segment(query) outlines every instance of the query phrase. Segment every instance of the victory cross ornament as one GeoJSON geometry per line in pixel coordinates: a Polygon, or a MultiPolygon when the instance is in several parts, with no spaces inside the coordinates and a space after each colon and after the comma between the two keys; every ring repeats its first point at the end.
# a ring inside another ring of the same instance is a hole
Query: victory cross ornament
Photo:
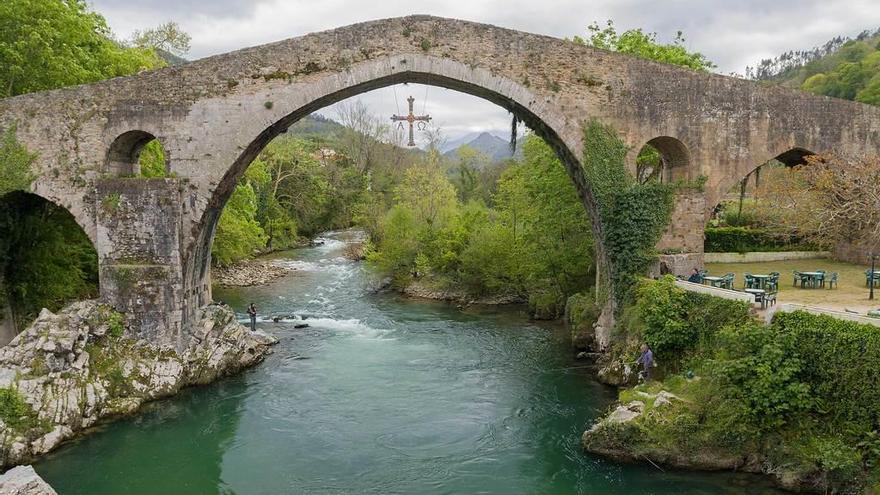
{"type": "Polygon", "coordinates": [[[412,147],[416,145],[414,138],[414,124],[416,125],[419,131],[423,131],[427,128],[427,124],[432,118],[428,115],[415,116],[413,112],[414,104],[415,99],[410,95],[407,100],[409,104],[409,114],[405,116],[399,116],[395,114],[390,118],[394,122],[398,122],[398,129],[403,130],[404,126],[403,122],[409,122],[409,139],[408,146],[412,147]]]}

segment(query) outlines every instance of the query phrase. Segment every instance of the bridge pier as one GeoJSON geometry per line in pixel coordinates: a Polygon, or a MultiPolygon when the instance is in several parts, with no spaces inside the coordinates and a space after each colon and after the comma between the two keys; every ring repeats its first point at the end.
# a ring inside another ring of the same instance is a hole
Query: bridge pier
{"type": "Polygon", "coordinates": [[[688,190],[677,193],[669,226],[656,247],[660,254],[658,261],[652,269],[650,275],[657,276],[668,274],[687,277],[694,268],[703,269],[704,261],[704,240],[705,224],[707,220],[707,200],[704,192],[695,190],[688,190]]]}
{"type": "Polygon", "coordinates": [[[182,223],[181,179],[102,179],[97,181],[95,202],[101,300],[127,315],[134,338],[182,349],[187,343],[183,334],[184,302],[180,248],[180,230],[182,223]]]}

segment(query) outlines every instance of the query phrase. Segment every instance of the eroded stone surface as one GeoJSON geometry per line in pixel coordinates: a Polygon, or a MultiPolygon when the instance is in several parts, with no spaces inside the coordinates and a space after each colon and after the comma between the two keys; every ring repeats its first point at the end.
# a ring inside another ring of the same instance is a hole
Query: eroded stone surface
{"type": "Polygon", "coordinates": [[[48,485],[34,470],[31,466],[18,466],[8,471],[0,476],[0,495],[57,495],[57,492],[48,485]]]}
{"type": "Polygon", "coordinates": [[[82,430],[105,418],[135,412],[144,402],[174,394],[187,385],[204,384],[252,365],[262,360],[276,340],[263,332],[252,332],[236,322],[233,312],[225,306],[212,305],[201,309],[188,346],[181,352],[170,346],[159,346],[143,340],[138,341],[125,337],[121,315],[94,301],[73,303],[57,315],[44,310],[29,328],[0,350],[0,386],[6,389],[6,400],[22,401],[26,413],[24,421],[13,421],[5,417],[0,425],[0,464],[5,466],[18,464],[50,451],[82,430]]]}

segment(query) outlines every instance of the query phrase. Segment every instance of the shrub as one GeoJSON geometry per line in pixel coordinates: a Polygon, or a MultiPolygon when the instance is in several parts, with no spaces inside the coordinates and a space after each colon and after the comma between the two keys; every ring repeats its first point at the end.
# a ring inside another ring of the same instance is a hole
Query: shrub
{"type": "Polygon", "coordinates": [[[816,412],[827,412],[831,420],[854,422],[868,430],[880,423],[880,376],[877,366],[880,361],[880,330],[876,327],[838,319],[824,315],[813,315],[803,312],[777,313],[771,327],[779,338],[783,338],[792,345],[790,352],[804,362],[803,379],[810,384],[817,398],[816,412]]]}
{"type": "Polygon", "coordinates": [[[35,412],[16,389],[11,387],[0,388],[0,417],[6,425],[16,431],[23,432],[37,425],[37,416],[35,412]]]}
{"type": "Polygon", "coordinates": [[[658,356],[658,362],[670,363],[673,369],[678,367],[687,356],[696,352],[709,352],[717,333],[723,326],[744,324],[750,320],[748,304],[737,301],[732,301],[697,293],[688,292],[675,286],[673,277],[667,276],[659,280],[642,283],[638,290],[637,310],[644,325],[642,332],[645,340],[658,356]]]}
{"type": "Polygon", "coordinates": [[[791,338],[776,334],[757,322],[743,325],[726,327],[719,335],[720,344],[719,358],[714,364],[713,374],[720,379],[725,395],[746,405],[750,421],[762,431],[771,431],[782,426],[794,415],[810,410],[813,405],[812,389],[803,379],[804,362],[792,353],[794,345],[791,338]]]}
{"type": "Polygon", "coordinates": [[[748,252],[789,251],[807,251],[818,250],[817,246],[795,236],[771,232],[766,230],[743,227],[710,227],[705,230],[705,239],[704,248],[706,252],[735,252],[739,253],[748,252]]]}

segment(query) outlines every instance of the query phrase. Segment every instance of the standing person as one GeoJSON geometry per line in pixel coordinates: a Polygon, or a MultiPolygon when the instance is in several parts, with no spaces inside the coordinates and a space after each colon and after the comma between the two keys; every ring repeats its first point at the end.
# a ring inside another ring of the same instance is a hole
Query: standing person
{"type": "Polygon", "coordinates": [[[647,344],[643,344],[641,354],[636,363],[638,365],[642,365],[643,369],[642,374],[646,382],[651,380],[651,371],[654,366],[654,359],[653,352],[647,344]]]}
{"type": "Polygon", "coordinates": [[[253,302],[247,307],[247,312],[250,318],[251,328],[252,332],[256,330],[256,324],[257,310],[253,302]]]}

